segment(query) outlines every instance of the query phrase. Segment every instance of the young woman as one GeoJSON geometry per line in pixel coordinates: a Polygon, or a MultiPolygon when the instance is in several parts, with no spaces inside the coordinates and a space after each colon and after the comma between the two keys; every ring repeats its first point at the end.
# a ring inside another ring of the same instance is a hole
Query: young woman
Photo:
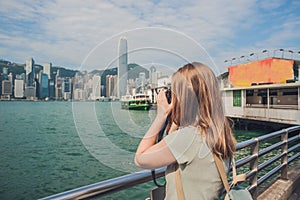
{"type": "Polygon", "coordinates": [[[158,168],[167,165],[166,178],[167,183],[166,188],[166,199],[177,199],[175,179],[175,167],[178,163],[180,172],[183,191],[186,200],[197,199],[218,199],[223,187],[223,185],[213,158],[213,153],[223,158],[225,170],[228,170],[229,162],[229,158],[233,156],[235,149],[236,142],[232,132],[231,127],[224,113],[222,100],[216,77],[209,67],[197,62],[193,62],[185,65],[173,74],[171,86],[172,92],[172,102],[168,104],[164,91],[160,91],[157,97],[157,115],[149,129],[141,141],[137,149],[135,159],[136,165],[143,168],[152,169],[158,168]],[[168,135],[158,143],[155,143],[158,133],[165,122],[168,115],[172,115],[167,128],[168,135]]]}

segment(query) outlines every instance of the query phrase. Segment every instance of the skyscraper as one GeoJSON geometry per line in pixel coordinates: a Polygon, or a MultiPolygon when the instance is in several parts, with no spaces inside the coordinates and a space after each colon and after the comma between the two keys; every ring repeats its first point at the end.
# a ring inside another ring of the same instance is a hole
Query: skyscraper
{"type": "Polygon", "coordinates": [[[117,76],[113,75],[107,75],[106,78],[106,96],[109,97],[115,97],[117,94],[116,88],[117,80],[117,76]]]}
{"type": "Polygon", "coordinates": [[[48,74],[43,73],[42,69],[39,74],[39,97],[40,99],[44,99],[48,97],[49,97],[49,83],[48,74]]]}
{"type": "Polygon", "coordinates": [[[144,93],[144,89],[146,82],[146,77],[145,72],[140,72],[139,75],[138,80],[137,93],[144,93]]]}
{"type": "Polygon", "coordinates": [[[152,65],[150,68],[150,83],[152,88],[156,88],[157,86],[158,76],[158,72],[157,72],[155,67],[152,65]]]}
{"type": "Polygon", "coordinates": [[[30,58],[26,60],[26,85],[29,86],[34,86],[34,79],[35,73],[34,62],[33,58],[30,58]]]}
{"type": "Polygon", "coordinates": [[[48,79],[51,79],[51,73],[52,63],[44,63],[43,70],[44,73],[48,75],[48,79]]]}
{"type": "Polygon", "coordinates": [[[60,71],[59,68],[56,75],[55,88],[55,96],[56,100],[61,100],[63,96],[62,95],[62,78],[60,76],[60,71]]]}
{"type": "Polygon", "coordinates": [[[36,97],[36,86],[34,78],[35,77],[35,73],[34,62],[33,58],[30,58],[26,60],[26,66],[25,71],[26,71],[25,88],[25,97],[28,99],[35,99],[36,97]]]}
{"type": "Polygon", "coordinates": [[[12,82],[9,80],[3,80],[2,83],[2,95],[10,97],[12,94],[12,82]]]}
{"type": "Polygon", "coordinates": [[[24,96],[24,80],[23,80],[20,78],[16,78],[14,82],[14,94],[15,98],[23,98],[24,96]]]}
{"type": "Polygon", "coordinates": [[[51,99],[55,99],[55,83],[53,79],[50,79],[49,82],[49,98],[51,99]]]}
{"type": "Polygon", "coordinates": [[[3,72],[3,80],[8,80],[8,68],[4,67],[2,70],[3,72]]]}
{"type": "Polygon", "coordinates": [[[93,76],[92,83],[92,100],[99,100],[101,95],[101,77],[97,74],[93,76]]]}
{"type": "Polygon", "coordinates": [[[128,60],[127,51],[127,40],[125,37],[121,37],[119,41],[118,54],[118,62],[119,60],[118,67],[118,97],[120,98],[125,95],[126,95],[127,89],[127,64],[128,60]]]}
{"type": "Polygon", "coordinates": [[[72,81],[70,77],[66,77],[63,79],[62,86],[62,92],[64,100],[70,100],[72,95],[71,90],[72,92],[72,81]]]}

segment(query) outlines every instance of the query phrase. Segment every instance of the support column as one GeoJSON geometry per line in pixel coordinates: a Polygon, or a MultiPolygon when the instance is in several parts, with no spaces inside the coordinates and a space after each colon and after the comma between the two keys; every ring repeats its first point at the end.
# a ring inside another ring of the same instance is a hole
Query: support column
{"type": "MultiPolygon", "coordinates": [[[[298,85],[298,110],[300,110],[300,88],[298,85]]],[[[298,65],[298,81],[300,84],[300,65],[298,65]]]]}
{"type": "Polygon", "coordinates": [[[298,110],[300,110],[300,87],[298,85],[298,110]]]}
{"type": "Polygon", "coordinates": [[[270,90],[271,89],[267,88],[267,118],[268,120],[270,116],[269,115],[270,111],[269,113],[270,107],[270,95],[269,94],[270,90]]]}
{"type": "Polygon", "coordinates": [[[253,139],[257,142],[250,147],[250,152],[251,156],[255,155],[255,159],[253,159],[250,163],[250,171],[254,173],[254,174],[251,178],[250,176],[249,182],[252,188],[253,186],[254,188],[252,192],[252,195],[253,199],[256,199],[258,194],[257,185],[258,187],[258,160],[259,144],[259,140],[256,138],[253,139]]]}
{"type": "Polygon", "coordinates": [[[284,155],[281,159],[281,165],[283,165],[282,169],[281,170],[281,179],[288,180],[288,174],[287,176],[288,166],[288,131],[285,132],[285,133],[281,135],[281,141],[285,143],[284,144],[281,148],[282,154],[284,154],[284,155]]]}

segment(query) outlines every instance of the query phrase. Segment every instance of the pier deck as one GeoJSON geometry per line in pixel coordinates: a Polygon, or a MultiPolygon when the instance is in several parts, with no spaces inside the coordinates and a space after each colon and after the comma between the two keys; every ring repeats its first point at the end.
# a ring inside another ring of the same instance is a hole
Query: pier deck
{"type": "Polygon", "coordinates": [[[258,196],[257,200],[299,200],[300,198],[300,162],[299,162],[294,166],[289,168],[288,171],[288,179],[284,180],[285,179],[279,179],[277,180],[268,188],[261,194],[258,196]]]}

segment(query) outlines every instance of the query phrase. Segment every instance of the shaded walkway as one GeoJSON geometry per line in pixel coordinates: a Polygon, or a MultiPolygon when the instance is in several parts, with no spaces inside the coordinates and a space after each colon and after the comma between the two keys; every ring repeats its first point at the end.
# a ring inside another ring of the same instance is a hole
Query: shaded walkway
{"type": "Polygon", "coordinates": [[[300,200],[300,162],[298,161],[295,165],[288,168],[288,178],[287,180],[283,179],[280,179],[280,178],[276,181],[261,194],[258,196],[257,200],[300,200]]]}
{"type": "Polygon", "coordinates": [[[295,190],[289,198],[288,200],[300,200],[300,185],[298,184],[297,188],[295,190]]]}

